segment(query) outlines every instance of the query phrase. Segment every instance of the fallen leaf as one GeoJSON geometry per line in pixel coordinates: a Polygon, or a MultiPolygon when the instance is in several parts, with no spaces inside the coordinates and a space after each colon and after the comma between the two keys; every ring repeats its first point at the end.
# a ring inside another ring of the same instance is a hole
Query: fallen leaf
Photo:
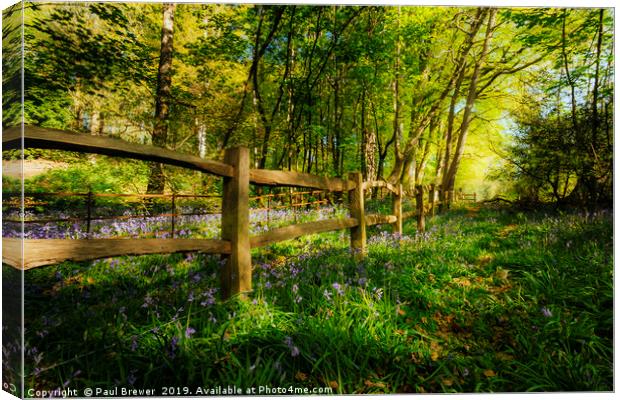
{"type": "Polygon", "coordinates": [[[464,277],[453,278],[453,282],[462,287],[466,287],[471,286],[471,284],[470,280],[464,277]]]}
{"type": "Polygon", "coordinates": [[[519,227],[515,224],[509,224],[498,233],[502,236],[506,236],[510,233],[516,230],[519,227]]]}
{"type": "Polygon", "coordinates": [[[304,373],[300,371],[299,371],[295,374],[295,378],[300,381],[303,381],[307,380],[307,374],[304,373]]]}
{"type": "Polygon", "coordinates": [[[373,382],[367,379],[364,383],[367,387],[386,388],[386,384],[382,382],[373,382]]]}
{"type": "Polygon", "coordinates": [[[502,352],[497,352],[496,354],[495,352],[495,356],[498,360],[505,361],[509,361],[514,360],[515,357],[513,355],[502,352]]]}
{"type": "Polygon", "coordinates": [[[337,381],[333,380],[331,381],[329,381],[329,385],[333,390],[337,390],[339,386],[337,381]]]}
{"type": "Polygon", "coordinates": [[[453,384],[454,383],[452,379],[448,378],[442,378],[442,383],[446,386],[452,386],[453,384]]]}
{"type": "Polygon", "coordinates": [[[491,255],[480,255],[477,260],[479,265],[483,266],[489,263],[493,260],[493,256],[491,255]]]}
{"type": "Polygon", "coordinates": [[[497,269],[495,273],[496,277],[501,280],[508,280],[509,272],[508,270],[500,268],[497,268],[497,269]]]}
{"type": "Polygon", "coordinates": [[[496,374],[493,370],[489,369],[488,369],[483,372],[486,377],[492,377],[496,376],[496,374]]]}
{"type": "Polygon", "coordinates": [[[397,310],[398,314],[402,316],[406,314],[406,313],[403,309],[399,307],[397,310]]]}

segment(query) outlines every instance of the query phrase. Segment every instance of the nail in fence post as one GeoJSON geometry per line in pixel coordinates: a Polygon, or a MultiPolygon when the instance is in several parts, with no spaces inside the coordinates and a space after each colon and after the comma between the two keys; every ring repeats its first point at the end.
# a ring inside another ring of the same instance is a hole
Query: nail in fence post
{"type": "Polygon", "coordinates": [[[402,192],[403,194],[402,184],[398,184],[396,187],[397,193],[393,193],[393,215],[396,216],[396,222],[392,225],[393,233],[398,234],[402,236],[402,192]]]}
{"type": "Polygon", "coordinates": [[[429,198],[428,198],[430,209],[429,208],[429,213],[431,217],[434,217],[435,213],[435,184],[430,184],[429,194],[429,198]]]}
{"type": "Polygon", "coordinates": [[[243,147],[234,147],[226,150],[224,161],[234,168],[233,177],[224,177],[223,187],[222,204],[221,238],[231,242],[231,254],[222,256],[224,264],[221,276],[222,294],[223,299],[252,290],[251,260],[249,230],[249,169],[250,165],[249,150],[243,147]]]}
{"type": "Polygon", "coordinates": [[[172,193],[171,200],[171,238],[174,238],[175,232],[175,220],[176,210],[175,197],[175,193],[172,193]]]}
{"type": "Polygon", "coordinates": [[[360,259],[363,258],[366,252],[366,230],[364,204],[364,194],[362,173],[354,172],[349,174],[349,180],[355,182],[356,187],[348,192],[350,217],[357,219],[358,225],[354,227],[350,228],[351,244],[351,248],[354,253],[356,258],[360,259]]]}
{"type": "Polygon", "coordinates": [[[424,191],[422,185],[418,185],[416,188],[416,197],[417,219],[417,228],[419,232],[424,232],[425,228],[424,202],[424,191]]]}

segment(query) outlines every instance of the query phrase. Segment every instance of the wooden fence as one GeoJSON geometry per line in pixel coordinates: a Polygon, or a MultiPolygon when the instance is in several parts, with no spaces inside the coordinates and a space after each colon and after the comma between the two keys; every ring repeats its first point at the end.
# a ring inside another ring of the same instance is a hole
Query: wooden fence
{"type": "MultiPolygon", "coordinates": [[[[6,129],[2,137],[4,149],[27,147],[73,151],[136,159],[184,167],[219,176],[223,179],[223,189],[221,199],[221,239],[188,239],[184,238],[152,239],[35,239],[3,238],[3,262],[19,269],[28,269],[69,260],[80,261],[116,256],[197,251],[214,254],[221,254],[225,261],[221,276],[222,293],[224,298],[252,290],[251,249],[306,235],[342,229],[350,229],[350,245],[356,257],[363,257],[366,252],[366,227],[379,224],[391,224],[393,232],[401,234],[403,218],[418,216],[418,229],[423,230],[425,213],[434,215],[436,204],[445,204],[445,200],[452,196],[447,192],[444,201],[438,201],[434,185],[417,187],[415,192],[416,210],[403,213],[402,204],[405,194],[401,185],[396,186],[382,181],[364,182],[360,173],[350,173],[347,179],[323,177],[304,173],[258,169],[251,169],[249,149],[241,147],[226,149],[223,162],[205,160],[198,157],[151,146],[135,144],[112,138],[77,134],[59,130],[29,126],[25,126],[23,133],[20,127],[6,129]],[[296,224],[274,229],[251,237],[249,222],[250,184],[270,186],[284,186],[314,189],[348,194],[349,218],[339,218],[296,224]],[[385,188],[392,196],[392,211],[390,215],[366,214],[364,205],[365,191],[374,188],[385,188]],[[424,206],[424,197],[428,190],[428,206],[424,206]]],[[[93,194],[87,195],[91,200],[93,194]]]]}

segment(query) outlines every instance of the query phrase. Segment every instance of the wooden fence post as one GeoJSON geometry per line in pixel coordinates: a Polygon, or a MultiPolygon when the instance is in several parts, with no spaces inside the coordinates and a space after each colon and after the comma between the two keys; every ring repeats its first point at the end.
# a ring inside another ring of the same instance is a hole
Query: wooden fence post
{"type": "Polygon", "coordinates": [[[171,198],[171,238],[174,238],[175,234],[175,225],[176,221],[175,217],[176,213],[175,194],[173,191],[171,198]]]}
{"type": "Polygon", "coordinates": [[[234,147],[226,150],[224,161],[235,169],[231,178],[224,178],[223,187],[222,204],[221,239],[231,241],[231,254],[221,256],[225,263],[221,274],[222,297],[225,299],[244,292],[251,291],[252,287],[251,255],[250,250],[249,225],[249,172],[250,168],[249,149],[242,147],[234,147]]]}
{"type": "Polygon", "coordinates": [[[443,203],[442,211],[446,211],[450,209],[451,205],[451,191],[447,190],[445,190],[443,194],[442,205],[443,203]]]}
{"type": "Polygon", "coordinates": [[[363,178],[361,173],[357,172],[349,173],[349,180],[354,181],[356,185],[356,187],[348,192],[349,200],[349,209],[351,218],[357,219],[358,225],[354,227],[350,228],[351,244],[351,248],[358,259],[359,258],[363,258],[366,252],[366,227],[365,222],[364,199],[363,178]]]}
{"type": "Polygon", "coordinates": [[[87,224],[86,228],[87,238],[89,239],[92,237],[91,226],[92,211],[93,195],[92,190],[90,187],[88,192],[86,201],[87,203],[87,224]]]}
{"type": "Polygon", "coordinates": [[[435,213],[435,184],[430,184],[429,194],[429,198],[428,198],[430,209],[429,208],[429,213],[431,217],[434,217],[435,213]]]}
{"type": "Polygon", "coordinates": [[[398,193],[393,193],[393,213],[396,217],[396,222],[392,225],[393,233],[397,234],[402,236],[402,192],[403,194],[402,183],[396,186],[398,193]]]}
{"type": "Polygon", "coordinates": [[[424,191],[422,185],[418,185],[416,188],[416,197],[417,219],[417,228],[419,232],[423,232],[425,229],[424,201],[424,191]]]}

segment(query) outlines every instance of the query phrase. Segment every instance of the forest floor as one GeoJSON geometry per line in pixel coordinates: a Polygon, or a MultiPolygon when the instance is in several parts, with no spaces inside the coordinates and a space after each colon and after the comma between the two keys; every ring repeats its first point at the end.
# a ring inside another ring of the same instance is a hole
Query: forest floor
{"type": "Polygon", "coordinates": [[[369,231],[368,257],[357,263],[349,252],[347,231],[310,236],[261,249],[254,252],[254,290],[247,301],[219,301],[219,257],[191,254],[121,257],[85,263],[70,263],[26,272],[26,387],[41,389],[101,387],[154,388],[161,396],[163,387],[174,387],[172,394],[206,394],[200,390],[228,385],[240,388],[280,387],[293,395],[303,388],[342,393],[480,392],[613,390],[613,222],[609,211],[588,216],[550,212],[522,213],[511,209],[459,208],[427,220],[427,232],[416,233],[414,219],[405,223],[403,238],[374,228],[369,231]]]}

